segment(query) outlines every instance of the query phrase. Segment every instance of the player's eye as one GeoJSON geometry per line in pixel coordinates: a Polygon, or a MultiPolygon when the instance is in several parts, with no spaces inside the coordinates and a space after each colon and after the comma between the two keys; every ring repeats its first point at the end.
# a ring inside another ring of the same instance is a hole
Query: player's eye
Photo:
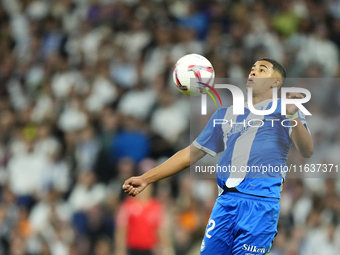
{"type": "Polygon", "coordinates": [[[264,72],[264,69],[260,69],[261,72],[264,72]]]}

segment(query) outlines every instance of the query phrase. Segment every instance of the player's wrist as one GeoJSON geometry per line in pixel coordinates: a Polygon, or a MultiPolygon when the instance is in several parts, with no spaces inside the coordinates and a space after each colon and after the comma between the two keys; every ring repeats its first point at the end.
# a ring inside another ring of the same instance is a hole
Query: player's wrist
{"type": "Polygon", "coordinates": [[[294,120],[298,118],[299,118],[298,112],[293,113],[295,114],[287,114],[286,117],[288,120],[294,120]]]}
{"type": "Polygon", "coordinates": [[[140,177],[145,184],[148,185],[153,182],[152,181],[150,178],[151,177],[149,177],[145,174],[141,175],[140,177]]]}

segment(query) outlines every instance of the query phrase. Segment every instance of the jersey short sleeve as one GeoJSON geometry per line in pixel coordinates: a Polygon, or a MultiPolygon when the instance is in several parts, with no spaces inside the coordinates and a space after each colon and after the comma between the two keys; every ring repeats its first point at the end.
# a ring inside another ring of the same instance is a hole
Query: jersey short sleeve
{"type": "Polygon", "coordinates": [[[223,119],[225,115],[226,111],[226,107],[221,109],[217,110],[212,116],[206,126],[200,134],[193,143],[194,146],[212,156],[214,156],[220,152],[224,150],[223,139],[223,132],[222,127],[223,119]]]}
{"type": "MultiPolygon", "coordinates": [[[[305,114],[304,114],[299,108],[297,112],[301,122],[306,128],[308,131],[310,135],[311,133],[309,127],[307,123],[305,114]]],[[[291,138],[292,128],[293,127],[290,127],[289,130],[289,135],[291,138]]]]}

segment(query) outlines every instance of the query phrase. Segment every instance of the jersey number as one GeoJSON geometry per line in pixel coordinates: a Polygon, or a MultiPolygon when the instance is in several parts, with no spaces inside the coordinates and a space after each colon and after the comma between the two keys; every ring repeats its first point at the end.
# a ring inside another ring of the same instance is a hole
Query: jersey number
{"type": "Polygon", "coordinates": [[[206,232],[206,237],[210,239],[211,237],[212,236],[208,233],[215,228],[215,221],[212,219],[210,219],[208,223],[208,224],[206,232]]]}

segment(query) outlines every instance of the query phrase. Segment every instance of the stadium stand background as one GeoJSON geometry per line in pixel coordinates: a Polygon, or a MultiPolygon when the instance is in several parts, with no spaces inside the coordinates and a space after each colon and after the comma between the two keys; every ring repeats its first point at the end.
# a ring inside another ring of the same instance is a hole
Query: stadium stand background
{"type": "MultiPolygon", "coordinates": [[[[206,56],[213,64],[217,77],[245,78],[255,60],[264,56],[273,58],[285,65],[289,77],[328,78],[340,78],[339,58],[340,36],[340,1],[333,0],[261,1],[245,0],[241,1],[203,0],[194,1],[160,0],[2,0],[0,6],[0,238],[0,254],[51,254],[55,255],[74,254],[117,254],[114,235],[117,224],[117,213],[127,196],[121,190],[122,183],[129,176],[143,173],[189,144],[189,99],[174,88],[172,77],[173,64],[183,55],[194,52],[206,56]]],[[[287,178],[282,194],[279,230],[270,255],[340,255],[340,179],[321,179],[287,178]]],[[[211,179],[194,179],[186,172],[155,184],[154,196],[164,207],[164,217],[174,253],[180,255],[198,254],[205,227],[217,192],[215,181],[211,179]]],[[[315,144],[315,155],[306,161],[292,148],[288,163],[339,163],[340,147],[340,84],[320,84],[308,89],[319,99],[309,105],[314,116],[306,120],[314,123],[312,133],[315,144]]]]}

